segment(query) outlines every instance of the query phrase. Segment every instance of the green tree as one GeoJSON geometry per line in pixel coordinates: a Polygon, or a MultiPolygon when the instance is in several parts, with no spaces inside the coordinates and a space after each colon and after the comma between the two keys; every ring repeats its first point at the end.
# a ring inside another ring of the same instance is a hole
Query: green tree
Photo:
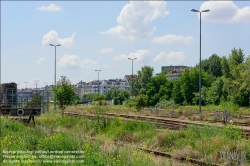
{"type": "Polygon", "coordinates": [[[223,80],[220,78],[219,78],[214,82],[213,82],[206,95],[206,102],[207,100],[206,104],[213,104],[218,105],[220,104],[220,100],[223,92],[223,85],[224,87],[223,80]]]}
{"type": "Polygon", "coordinates": [[[141,77],[141,84],[142,88],[146,89],[147,86],[151,78],[152,78],[154,69],[152,67],[148,66],[144,66],[143,68],[142,66],[141,77]]]}
{"type": "Polygon", "coordinates": [[[104,94],[100,94],[96,93],[98,94],[94,94],[93,101],[96,101],[105,100],[106,96],[104,94]]]}
{"type": "Polygon", "coordinates": [[[90,94],[85,94],[82,96],[82,100],[93,100],[95,95],[97,94],[94,93],[88,93],[90,94]]]}
{"type": "Polygon", "coordinates": [[[134,100],[135,100],[136,104],[136,109],[138,110],[147,106],[148,104],[148,96],[146,95],[141,94],[137,96],[136,96],[134,100]]]}
{"type": "Polygon", "coordinates": [[[244,62],[244,57],[245,59],[244,55],[245,56],[242,49],[238,48],[240,49],[238,50],[234,48],[234,49],[231,50],[231,55],[230,53],[229,57],[228,61],[229,59],[229,64],[231,68],[232,68],[244,62]]]}
{"type": "Polygon", "coordinates": [[[67,76],[62,76],[60,80],[58,82],[57,86],[52,88],[52,92],[54,97],[54,101],[58,101],[58,106],[62,111],[62,118],[64,115],[64,111],[66,107],[66,106],[73,105],[75,100],[77,97],[76,91],[76,87],[75,86],[71,84],[70,80],[65,77],[67,76]]]}
{"type": "Polygon", "coordinates": [[[128,91],[117,89],[111,89],[107,91],[106,92],[106,99],[109,100],[114,100],[114,105],[121,105],[123,104],[123,100],[124,101],[130,97],[130,95],[128,91]]]}
{"type": "Polygon", "coordinates": [[[221,62],[221,58],[216,54],[211,54],[213,55],[208,58],[210,59],[203,60],[202,63],[202,68],[204,71],[217,77],[220,77],[222,75],[221,62]]]}
{"type": "Polygon", "coordinates": [[[167,99],[167,100],[171,98],[172,88],[173,84],[169,83],[168,82],[168,81],[165,74],[163,73],[160,74],[155,76],[151,78],[148,84],[146,93],[148,97],[149,102],[147,103],[151,106],[155,106],[160,100],[167,99]]]}
{"type": "Polygon", "coordinates": [[[172,94],[172,98],[175,102],[177,104],[183,104],[184,100],[184,98],[181,92],[181,87],[182,83],[180,78],[176,78],[178,79],[173,80],[173,85],[172,94]]]}
{"type": "Polygon", "coordinates": [[[133,86],[133,92],[132,92],[134,96],[137,96],[139,94],[146,94],[146,89],[149,82],[153,75],[153,73],[154,69],[152,67],[148,66],[144,66],[141,68],[142,69],[136,72],[138,73],[133,76],[133,80],[130,83],[131,86],[133,86]]]}
{"type": "Polygon", "coordinates": [[[224,55],[221,59],[221,69],[222,75],[223,75],[227,78],[231,77],[230,76],[230,69],[228,60],[224,55]]]}
{"type": "MultiPolygon", "coordinates": [[[[196,67],[191,70],[187,70],[187,69],[183,72],[180,78],[181,84],[180,88],[181,90],[181,95],[183,96],[185,104],[191,104],[193,103],[193,99],[195,96],[195,92],[199,92],[199,69],[196,67]]],[[[212,82],[213,82],[214,78],[214,77],[206,72],[202,71],[202,88],[203,86],[208,87],[210,87],[212,82]]]]}

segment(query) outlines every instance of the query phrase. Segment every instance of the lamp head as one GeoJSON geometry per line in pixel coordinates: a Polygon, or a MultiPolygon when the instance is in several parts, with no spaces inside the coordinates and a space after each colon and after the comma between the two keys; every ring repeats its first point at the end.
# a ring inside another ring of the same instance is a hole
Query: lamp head
{"type": "Polygon", "coordinates": [[[202,12],[209,12],[210,10],[208,8],[207,10],[203,10],[202,12]]]}
{"type": "Polygon", "coordinates": [[[193,12],[201,12],[195,9],[190,10],[193,12]]]}

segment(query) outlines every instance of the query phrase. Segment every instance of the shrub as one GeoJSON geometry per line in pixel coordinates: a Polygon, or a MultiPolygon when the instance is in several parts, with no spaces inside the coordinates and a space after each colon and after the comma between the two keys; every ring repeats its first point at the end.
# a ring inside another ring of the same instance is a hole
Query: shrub
{"type": "Polygon", "coordinates": [[[155,107],[160,108],[173,107],[175,106],[175,104],[174,100],[169,100],[163,99],[163,100],[157,103],[155,107]]]}

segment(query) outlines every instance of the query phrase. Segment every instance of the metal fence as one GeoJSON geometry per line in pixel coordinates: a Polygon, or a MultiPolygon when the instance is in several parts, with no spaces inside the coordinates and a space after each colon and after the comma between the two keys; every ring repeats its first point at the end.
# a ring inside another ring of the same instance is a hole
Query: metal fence
{"type": "Polygon", "coordinates": [[[26,116],[33,114],[31,113],[36,112],[36,115],[40,115],[41,113],[45,113],[49,111],[49,102],[52,98],[52,94],[51,91],[41,90],[37,90],[29,92],[17,92],[17,88],[15,86],[9,87],[5,86],[7,87],[2,88],[2,92],[0,94],[0,103],[4,104],[4,106],[1,110],[1,114],[9,114],[14,116],[16,115],[21,116],[18,114],[18,110],[22,110],[21,113],[23,112],[22,116],[28,115],[26,116]]]}

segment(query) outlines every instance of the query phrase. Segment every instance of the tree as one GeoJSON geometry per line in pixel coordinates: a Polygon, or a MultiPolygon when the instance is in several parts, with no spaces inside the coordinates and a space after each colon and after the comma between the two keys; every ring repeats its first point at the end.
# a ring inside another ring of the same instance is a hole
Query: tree
{"type": "Polygon", "coordinates": [[[213,54],[210,58],[209,56],[208,62],[209,60],[209,68],[208,73],[213,75],[217,77],[218,77],[222,76],[221,67],[221,59],[217,54],[213,54]]]}
{"type": "Polygon", "coordinates": [[[90,94],[85,94],[82,96],[82,100],[93,100],[96,94],[92,93],[88,93],[90,94]]]}
{"type": "Polygon", "coordinates": [[[229,56],[229,60],[228,58],[230,67],[231,68],[240,64],[244,62],[244,57],[245,55],[243,54],[243,50],[239,48],[239,50],[238,50],[234,48],[234,49],[231,50],[231,54],[229,56]]]}
{"type": "MultiPolygon", "coordinates": [[[[191,71],[186,69],[182,74],[180,77],[181,84],[180,89],[181,95],[183,96],[185,104],[191,104],[193,103],[193,99],[195,96],[195,92],[199,92],[199,69],[196,67],[191,70],[191,71]]],[[[210,87],[212,82],[213,82],[214,78],[215,77],[211,75],[206,72],[202,71],[202,88],[203,86],[208,87],[210,87]]]]}
{"type": "Polygon", "coordinates": [[[147,86],[147,90],[146,93],[148,97],[149,102],[147,103],[151,106],[155,106],[157,103],[158,102],[163,99],[170,99],[171,95],[172,85],[170,82],[169,84],[165,74],[163,73],[160,74],[151,78],[147,86]]]}
{"type": "Polygon", "coordinates": [[[52,88],[52,92],[54,97],[54,101],[58,101],[58,106],[62,111],[62,118],[64,115],[64,111],[66,107],[66,106],[73,105],[74,103],[74,101],[77,97],[76,91],[76,87],[75,86],[71,84],[70,80],[65,77],[67,76],[61,76],[61,78],[58,82],[57,86],[52,88]]]}
{"type": "Polygon", "coordinates": [[[206,99],[207,103],[205,104],[212,104],[219,105],[220,101],[223,91],[222,92],[223,88],[223,80],[220,78],[219,78],[214,82],[213,82],[206,95],[206,99]]]}
{"type": "Polygon", "coordinates": [[[148,103],[148,96],[146,95],[141,94],[139,95],[134,99],[136,103],[136,109],[139,110],[142,108],[143,108],[148,105],[147,101],[148,103]]]}
{"type": "Polygon", "coordinates": [[[216,54],[211,54],[213,55],[209,57],[209,59],[202,60],[202,68],[204,71],[217,77],[220,77],[222,75],[221,66],[221,58],[216,54]]]}
{"type": "Polygon", "coordinates": [[[173,80],[173,85],[172,94],[172,98],[175,102],[177,104],[182,104],[184,101],[184,97],[182,95],[181,91],[181,87],[182,83],[180,78],[176,78],[178,79],[173,80]]]}
{"type": "Polygon", "coordinates": [[[231,77],[230,76],[230,69],[228,60],[224,55],[221,59],[221,69],[222,75],[223,75],[227,78],[231,77]]]}
{"type": "Polygon", "coordinates": [[[120,105],[123,104],[123,100],[124,101],[130,97],[130,95],[128,91],[117,89],[111,89],[107,91],[106,92],[106,99],[109,100],[114,100],[114,104],[116,105],[120,105]]]}
{"type": "Polygon", "coordinates": [[[147,86],[151,78],[152,78],[154,69],[152,67],[148,66],[144,66],[143,68],[142,66],[141,77],[141,84],[142,88],[146,89],[147,86]]]}
{"type": "Polygon", "coordinates": [[[131,86],[133,86],[133,95],[136,96],[140,94],[146,94],[146,89],[149,82],[153,75],[153,71],[154,69],[152,67],[148,66],[143,66],[141,70],[137,71],[137,75],[136,73],[133,77],[133,79],[130,83],[131,86]]]}

